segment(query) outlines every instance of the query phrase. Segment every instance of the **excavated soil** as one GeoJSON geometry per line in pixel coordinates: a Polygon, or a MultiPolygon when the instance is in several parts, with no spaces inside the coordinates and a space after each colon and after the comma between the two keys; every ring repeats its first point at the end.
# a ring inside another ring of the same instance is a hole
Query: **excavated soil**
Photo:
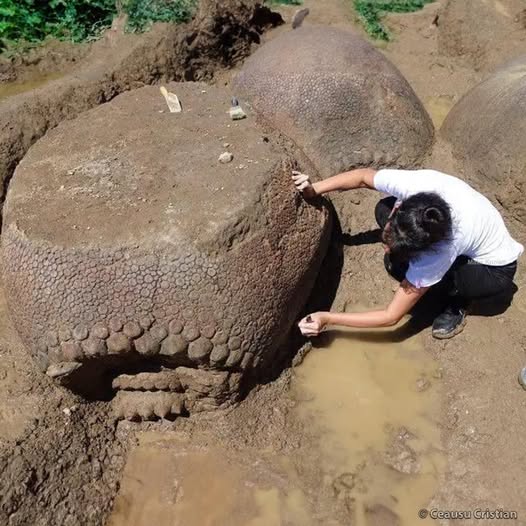
{"type": "MultiPolygon", "coordinates": [[[[106,404],[86,404],[39,375],[9,325],[3,302],[0,330],[0,371],[2,399],[0,406],[0,523],[9,525],[44,524],[104,524],[116,495],[127,449],[138,431],[175,432],[187,443],[204,448],[223,447],[237,455],[233,464],[253,461],[254,450],[262,470],[251,474],[248,479],[268,479],[270,473],[286,477],[308,497],[305,505],[317,511],[313,524],[350,524],[349,507],[330,484],[321,483],[323,475],[319,460],[320,433],[315,424],[298,418],[289,384],[295,370],[288,369],[275,381],[254,390],[240,406],[230,411],[155,424],[114,424],[106,417],[106,404]],[[288,471],[265,457],[268,451],[290,458],[288,471]]],[[[518,512],[518,520],[496,521],[458,520],[454,524],[524,524],[526,513],[524,479],[526,422],[524,418],[526,394],[517,383],[518,370],[526,364],[524,316],[526,311],[526,276],[520,266],[516,281],[519,289],[509,310],[487,318],[487,306],[479,305],[462,334],[448,342],[436,342],[426,327],[420,334],[423,352],[440,367],[441,409],[433,416],[442,434],[442,452],[447,462],[429,506],[445,510],[503,509],[518,512]]],[[[464,56],[445,54],[439,44],[442,0],[415,14],[390,16],[387,21],[394,38],[389,44],[377,44],[406,77],[431,114],[436,126],[440,125],[451,106],[485,74],[472,67],[464,56]]],[[[340,239],[344,257],[341,284],[332,308],[337,309],[381,306],[389,300],[395,285],[384,272],[381,247],[376,241],[373,208],[377,196],[363,191],[335,198],[344,234],[340,239]]],[[[305,23],[320,22],[346,27],[355,23],[349,1],[340,0],[304,0],[311,12],[305,23]]],[[[447,147],[439,139],[425,165],[470,178],[470,174],[461,174],[447,147]]],[[[522,35],[510,31],[506,45],[494,46],[503,54],[491,60],[507,61],[520,46],[522,35]]],[[[396,524],[396,519],[383,512],[372,512],[374,526],[396,524]]],[[[526,241],[524,227],[507,216],[510,230],[521,243],[526,241]]],[[[280,8],[286,21],[290,20],[295,7],[280,8]]],[[[216,82],[230,82],[231,72],[216,75],[216,82]]],[[[408,526],[421,524],[415,509],[415,519],[408,526]]],[[[389,338],[382,352],[389,352],[389,338]]]]}
{"type": "Polygon", "coordinates": [[[35,525],[67,524],[72,526],[82,524],[101,524],[111,508],[114,496],[119,486],[119,478],[125,459],[127,438],[118,437],[116,425],[109,417],[106,404],[88,403],[55,386],[36,369],[9,323],[3,293],[0,303],[2,326],[0,340],[2,392],[0,447],[1,490],[0,495],[0,523],[7,525],[35,525]]]}
{"type": "Polygon", "coordinates": [[[18,52],[5,56],[0,56],[0,98],[5,84],[9,84],[20,87],[25,84],[32,83],[52,75],[63,75],[75,68],[78,62],[87,57],[92,44],[76,44],[54,40],[48,41],[25,52],[18,52]]]}
{"type": "Polygon", "coordinates": [[[249,54],[252,46],[260,41],[260,35],[265,29],[279,24],[282,18],[254,0],[232,0],[226,3],[215,0],[202,0],[196,15],[190,23],[177,26],[166,24],[158,24],[144,35],[124,34],[110,29],[102,39],[93,45],[88,56],[66,76],[44,83],[40,88],[33,91],[21,91],[17,96],[9,97],[0,102],[0,184],[2,191],[0,198],[3,202],[5,188],[16,166],[33,143],[65,119],[70,119],[91,108],[110,100],[121,92],[146,85],[168,80],[182,80],[189,81],[210,79],[217,70],[230,66],[249,54]]]}

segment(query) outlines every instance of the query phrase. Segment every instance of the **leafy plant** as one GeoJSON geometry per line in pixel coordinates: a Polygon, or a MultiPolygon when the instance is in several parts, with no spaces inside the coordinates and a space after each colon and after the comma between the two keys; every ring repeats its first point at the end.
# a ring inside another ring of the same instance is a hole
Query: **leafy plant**
{"type": "Polygon", "coordinates": [[[102,30],[110,26],[118,11],[116,4],[128,15],[128,31],[142,31],[148,28],[151,23],[160,21],[176,23],[186,21],[193,15],[198,0],[116,0],[25,0],[0,0],[0,50],[22,43],[40,42],[47,37],[51,37],[78,42],[98,37],[102,30]]]}
{"type": "Polygon", "coordinates": [[[23,38],[30,41],[39,40],[45,36],[43,14],[35,11],[32,0],[0,0],[0,38],[14,41],[23,38]]]}
{"type": "Polygon", "coordinates": [[[197,5],[197,0],[127,0],[123,5],[123,9],[128,15],[128,29],[134,31],[143,31],[154,22],[173,22],[178,23],[188,21],[193,15],[197,5]]]}
{"type": "Polygon", "coordinates": [[[105,28],[110,26],[116,11],[114,0],[53,0],[49,3],[55,11],[56,20],[53,30],[52,36],[60,38],[69,39],[75,42],[83,41],[90,37],[96,36],[105,28]]]}
{"type": "Polygon", "coordinates": [[[0,49],[11,43],[22,41],[29,42],[39,42],[49,36],[78,42],[97,35],[104,28],[110,25],[115,13],[115,7],[114,0],[0,0],[0,49]]]}
{"type": "Polygon", "coordinates": [[[390,38],[388,31],[381,22],[381,18],[388,12],[400,13],[413,12],[417,11],[423,8],[427,4],[435,0],[354,0],[354,6],[368,34],[375,38],[388,41],[390,38]]]}

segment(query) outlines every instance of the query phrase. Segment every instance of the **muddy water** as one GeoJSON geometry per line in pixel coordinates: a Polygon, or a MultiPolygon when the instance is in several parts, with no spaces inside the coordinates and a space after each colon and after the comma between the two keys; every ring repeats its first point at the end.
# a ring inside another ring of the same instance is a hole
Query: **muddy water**
{"type": "MultiPolygon", "coordinates": [[[[296,371],[291,394],[295,401],[296,418],[303,419],[319,439],[319,443],[301,447],[304,462],[316,466],[321,474],[319,484],[332,489],[328,497],[341,500],[349,519],[343,522],[331,521],[330,525],[377,526],[409,526],[427,523],[417,518],[418,509],[427,506],[437,486],[437,480],[444,467],[436,418],[439,410],[439,372],[435,363],[424,354],[417,338],[401,341],[400,332],[335,332],[326,334],[316,343],[317,347],[296,371]]],[[[177,432],[150,432],[138,435],[138,445],[130,453],[112,515],[106,526],[279,526],[318,526],[320,522],[313,501],[300,488],[306,488],[287,457],[274,451],[249,449],[232,450],[219,446],[197,447],[194,440],[177,432]]]]}
{"type": "Polygon", "coordinates": [[[315,526],[311,521],[312,510],[300,490],[289,487],[279,459],[275,466],[270,466],[265,458],[265,452],[245,450],[238,452],[232,452],[222,449],[191,447],[188,439],[175,433],[146,432],[139,435],[138,444],[132,451],[128,459],[113,512],[106,526],[221,526],[281,526],[284,519],[290,525],[315,526]]]}
{"type": "Polygon", "coordinates": [[[428,97],[425,102],[425,106],[437,130],[441,127],[449,112],[453,106],[454,102],[452,98],[444,95],[438,96],[428,97]]]}
{"type": "Polygon", "coordinates": [[[203,526],[209,524],[226,524],[231,513],[241,513],[243,509],[234,509],[246,499],[241,484],[241,472],[216,453],[208,451],[187,451],[184,443],[151,434],[140,437],[138,446],[132,452],[128,460],[121,485],[122,489],[117,499],[113,515],[110,519],[108,526],[144,526],[154,524],[160,525],[203,526]]]}
{"type": "Polygon", "coordinates": [[[0,84],[0,102],[9,97],[30,91],[41,87],[50,81],[55,80],[63,76],[63,73],[53,73],[55,74],[50,74],[38,76],[26,82],[16,82],[0,84]]]}
{"type": "Polygon", "coordinates": [[[400,339],[402,328],[394,331],[372,332],[335,332],[322,335],[318,348],[309,354],[298,371],[293,393],[300,402],[299,410],[302,417],[308,419],[321,429],[321,461],[328,481],[332,481],[336,495],[346,500],[356,526],[376,526],[380,524],[394,524],[394,514],[398,515],[401,525],[427,524],[416,516],[418,511],[428,505],[437,487],[438,477],[445,467],[445,460],[441,452],[440,435],[438,426],[440,369],[422,350],[418,338],[400,339]]]}

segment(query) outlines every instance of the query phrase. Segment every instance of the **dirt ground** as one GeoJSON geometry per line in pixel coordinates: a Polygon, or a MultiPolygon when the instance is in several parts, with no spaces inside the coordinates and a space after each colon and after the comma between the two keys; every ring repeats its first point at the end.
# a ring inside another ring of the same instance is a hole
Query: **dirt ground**
{"type": "MultiPolygon", "coordinates": [[[[319,524],[332,524],[327,517],[349,524],[345,504],[320,482],[320,466],[307,460],[315,456],[319,441],[314,428],[297,419],[289,387],[294,370],[286,370],[276,381],[256,389],[233,411],[155,424],[114,423],[109,416],[106,403],[86,403],[48,381],[29,360],[9,323],[4,300],[0,302],[0,327],[0,524],[18,525],[103,525],[119,487],[119,480],[129,446],[135,442],[135,432],[149,430],[184,433],[193,444],[223,446],[235,451],[270,448],[291,458],[299,485],[314,498],[312,504],[319,512],[319,524]]],[[[437,416],[447,465],[431,506],[445,510],[504,509],[518,512],[518,521],[445,521],[441,524],[526,524],[526,506],[523,468],[526,463],[526,393],[517,382],[517,373],[526,363],[526,329],[523,322],[526,309],[526,274],[520,266],[516,281],[519,289],[509,310],[493,316],[471,315],[463,333],[446,343],[433,340],[427,327],[421,334],[425,352],[438,362],[442,371],[442,410],[437,416]]],[[[483,68],[476,70],[464,57],[445,55],[439,43],[440,11],[446,0],[440,0],[413,14],[389,16],[388,25],[393,34],[392,42],[377,44],[406,77],[428,109],[438,128],[452,105],[487,73],[483,68]]],[[[333,309],[382,306],[392,295],[393,284],[383,270],[381,247],[358,234],[374,229],[374,195],[361,191],[335,199],[344,232],[344,263],[342,278],[333,309]]],[[[321,23],[357,27],[350,0],[304,0],[311,12],[305,23],[321,23]]],[[[439,136],[435,148],[424,165],[463,175],[439,136]]],[[[525,227],[507,217],[510,229],[519,242],[526,243],[525,227]]],[[[498,62],[507,61],[518,49],[506,43],[498,62]]],[[[223,71],[215,76],[215,82],[228,85],[233,73],[223,71]]],[[[296,7],[279,8],[288,23],[296,7]]],[[[282,26],[265,35],[265,40],[288,28],[282,26]]]]}
{"type": "Polygon", "coordinates": [[[191,81],[211,79],[216,71],[231,66],[249,54],[253,45],[258,44],[262,31],[281,22],[281,17],[252,0],[230,0],[226,3],[215,0],[201,0],[196,16],[189,23],[180,25],[156,24],[145,34],[131,34],[111,29],[98,41],[91,45],[84,60],[73,63],[70,59],[73,54],[68,47],[58,57],[56,70],[45,68],[43,74],[37,75],[31,65],[14,62],[13,67],[19,77],[27,78],[25,82],[0,83],[0,200],[16,166],[33,143],[62,121],[73,118],[85,111],[110,100],[124,91],[169,80],[191,81]]]}
{"type": "Polygon", "coordinates": [[[64,74],[74,68],[77,63],[87,56],[90,50],[91,44],[83,44],[77,45],[66,42],[61,42],[53,39],[41,46],[37,46],[25,52],[12,52],[7,56],[0,57],[0,82],[4,83],[7,82],[19,84],[34,81],[39,78],[44,77],[50,74],[64,74]]]}

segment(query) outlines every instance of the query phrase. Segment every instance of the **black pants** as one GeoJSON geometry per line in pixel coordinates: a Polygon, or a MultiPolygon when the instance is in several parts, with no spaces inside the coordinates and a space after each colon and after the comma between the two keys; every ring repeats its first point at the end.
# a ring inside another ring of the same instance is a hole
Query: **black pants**
{"type": "MultiPolygon", "coordinates": [[[[459,256],[439,284],[433,286],[442,288],[447,295],[455,299],[455,303],[462,305],[467,303],[471,300],[475,300],[497,296],[504,299],[512,296],[516,289],[513,280],[517,267],[517,261],[503,266],[491,266],[478,263],[466,256],[459,256]]],[[[396,201],[395,197],[389,197],[379,201],[375,210],[376,221],[383,231],[388,221],[389,216],[396,201]]],[[[387,271],[398,281],[403,281],[408,268],[408,262],[393,262],[387,253],[384,260],[387,271]]]]}

